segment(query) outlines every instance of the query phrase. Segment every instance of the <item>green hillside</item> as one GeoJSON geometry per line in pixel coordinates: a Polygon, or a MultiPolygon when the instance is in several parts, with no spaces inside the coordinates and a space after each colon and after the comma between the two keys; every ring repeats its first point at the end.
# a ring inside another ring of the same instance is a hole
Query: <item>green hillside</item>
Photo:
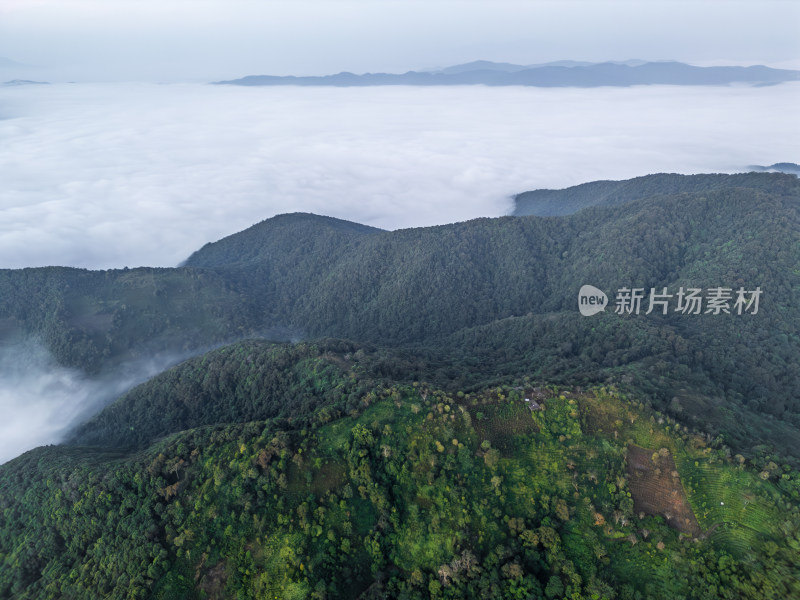
{"type": "MultiPolygon", "coordinates": [[[[366,598],[783,599],[800,595],[800,473],[763,455],[749,460],[611,387],[554,387],[524,377],[508,385],[450,392],[420,381],[401,383],[377,374],[393,355],[332,340],[320,345],[277,346],[247,341],[187,362],[120,399],[84,429],[84,436],[99,430],[108,442],[129,426],[142,431],[139,450],[130,454],[95,446],[39,447],[0,467],[0,598],[181,598],[366,598]],[[287,392],[289,406],[271,406],[287,392]],[[192,399],[209,409],[191,413],[192,399]]],[[[409,373],[419,366],[396,357],[409,373]]]]}
{"type": "Polygon", "coordinates": [[[245,296],[235,289],[217,272],[188,269],[143,268],[102,271],[54,267],[0,271],[0,342],[25,337],[40,340],[61,364],[93,373],[99,372],[123,361],[145,357],[160,351],[184,352],[235,339],[252,332],[261,310],[259,299],[245,296]]]}
{"type": "Polygon", "coordinates": [[[310,348],[304,344],[293,346],[279,346],[260,340],[250,340],[221,348],[181,363],[133,389],[75,430],[69,442],[74,444],[107,446],[121,449],[145,447],[159,437],[204,425],[246,422],[277,417],[287,418],[308,414],[326,400],[348,398],[359,398],[366,384],[348,370],[348,361],[333,353],[331,349],[354,349],[351,343],[331,341],[310,348]]]}

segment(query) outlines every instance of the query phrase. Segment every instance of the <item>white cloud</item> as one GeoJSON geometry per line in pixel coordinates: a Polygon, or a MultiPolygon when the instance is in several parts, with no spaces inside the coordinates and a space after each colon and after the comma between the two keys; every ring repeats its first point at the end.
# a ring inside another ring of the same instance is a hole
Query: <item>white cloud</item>
{"type": "Polygon", "coordinates": [[[389,229],[445,223],[481,216],[498,216],[509,211],[511,194],[542,187],[561,187],[598,179],[619,179],[655,172],[720,172],[748,165],[799,159],[800,124],[791,116],[800,96],[800,84],[765,87],[663,87],[564,89],[460,87],[296,88],[129,84],[61,84],[48,86],[0,88],[0,269],[55,264],[97,268],[175,265],[201,246],[280,212],[307,211],[340,217],[389,229]]]}
{"type": "Polygon", "coordinates": [[[59,366],[48,352],[35,342],[16,342],[0,346],[0,456],[1,464],[32,448],[45,444],[59,442],[71,427],[92,415],[109,401],[177,361],[178,357],[158,357],[121,367],[113,374],[101,379],[91,379],[75,370],[59,366]]]}

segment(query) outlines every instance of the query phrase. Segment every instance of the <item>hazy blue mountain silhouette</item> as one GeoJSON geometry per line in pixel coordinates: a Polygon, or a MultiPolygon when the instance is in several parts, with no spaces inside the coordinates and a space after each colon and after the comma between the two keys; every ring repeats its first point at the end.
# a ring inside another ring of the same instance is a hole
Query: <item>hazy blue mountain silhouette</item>
{"type": "Polygon", "coordinates": [[[789,162],[781,162],[779,163],[775,163],[769,166],[755,165],[748,166],[748,169],[752,171],[763,172],[778,172],[796,175],[796,176],[800,176],[800,164],[789,162]]]}
{"type": "Polygon", "coordinates": [[[700,67],[674,61],[648,62],[631,60],[620,62],[586,63],[567,61],[526,66],[486,61],[477,61],[434,71],[411,71],[401,74],[377,73],[356,74],[348,72],[322,76],[286,76],[252,75],[238,79],[215,82],[221,84],[258,86],[263,85],[335,86],[341,87],[391,85],[476,85],[503,86],[516,85],[542,87],[584,87],[650,85],[725,85],[733,83],[746,83],[756,85],[767,85],[800,80],[800,71],[776,69],[760,65],[747,67],[734,66],[700,67]]]}

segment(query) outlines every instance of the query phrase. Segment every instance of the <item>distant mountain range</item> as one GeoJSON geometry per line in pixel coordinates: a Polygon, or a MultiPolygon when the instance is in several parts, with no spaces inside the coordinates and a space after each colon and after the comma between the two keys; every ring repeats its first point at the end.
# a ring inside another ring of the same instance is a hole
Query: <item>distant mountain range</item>
{"type": "MultiPolygon", "coordinates": [[[[488,70],[508,72],[516,72],[530,69],[546,67],[588,67],[598,63],[583,61],[563,60],[550,62],[525,65],[521,65],[510,63],[501,63],[483,60],[478,60],[444,68],[424,69],[423,72],[436,72],[448,74],[453,74],[483,70],[488,70]]],[[[631,66],[639,66],[648,62],[636,59],[624,61],[606,61],[611,64],[631,66]]]]}
{"type": "Polygon", "coordinates": [[[2,86],[15,86],[38,85],[46,85],[50,83],[48,82],[37,81],[29,80],[17,79],[3,82],[2,86]]]}
{"type": "Polygon", "coordinates": [[[762,190],[774,186],[776,180],[767,174],[777,172],[796,174],[800,171],[800,166],[794,165],[795,171],[790,170],[793,163],[777,163],[768,167],[753,166],[748,168],[761,173],[679,175],[663,173],[649,175],[621,181],[594,181],[560,190],[542,189],[520,193],[514,196],[515,207],[512,213],[515,216],[560,216],[572,214],[587,207],[608,207],[622,204],[656,195],[709,192],[732,187],[738,187],[762,190]]]}
{"type": "Polygon", "coordinates": [[[765,172],[778,172],[792,174],[800,177],[800,165],[790,162],[783,162],[779,163],[776,163],[769,166],[752,165],[747,168],[752,171],[765,172]]]}
{"type": "Polygon", "coordinates": [[[631,60],[620,62],[591,63],[568,61],[529,65],[477,61],[432,71],[411,71],[401,74],[377,73],[356,74],[348,72],[322,76],[282,76],[256,75],[214,83],[219,84],[256,86],[261,85],[332,86],[342,87],[392,85],[430,86],[435,85],[470,85],[481,84],[491,86],[584,87],[650,85],[725,85],[735,83],[744,83],[754,85],[772,85],[784,82],[800,80],[800,71],[776,69],[760,65],[747,67],[735,66],[700,67],[674,61],[652,62],[631,60]]]}

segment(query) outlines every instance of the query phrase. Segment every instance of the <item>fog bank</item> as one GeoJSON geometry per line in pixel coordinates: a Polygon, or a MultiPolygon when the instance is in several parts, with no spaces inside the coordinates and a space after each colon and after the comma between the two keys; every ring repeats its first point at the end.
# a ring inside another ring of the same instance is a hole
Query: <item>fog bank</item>
{"type": "Polygon", "coordinates": [[[176,265],[200,246],[279,213],[305,210],[389,229],[439,224],[509,212],[512,194],[539,188],[559,188],[598,179],[621,179],[657,172],[731,172],[749,165],[799,160],[800,128],[795,108],[800,100],[800,83],[766,87],[652,87],[580,89],[493,88],[478,86],[431,88],[250,88],[187,84],[62,84],[0,88],[0,268],[57,265],[97,268],[176,265]]]}
{"type": "Polygon", "coordinates": [[[30,341],[0,345],[0,464],[38,446],[60,442],[72,426],[87,418],[113,399],[178,361],[177,357],[160,357],[123,366],[112,375],[99,379],[91,379],[76,370],[59,366],[48,352],[40,345],[30,341]]]}

